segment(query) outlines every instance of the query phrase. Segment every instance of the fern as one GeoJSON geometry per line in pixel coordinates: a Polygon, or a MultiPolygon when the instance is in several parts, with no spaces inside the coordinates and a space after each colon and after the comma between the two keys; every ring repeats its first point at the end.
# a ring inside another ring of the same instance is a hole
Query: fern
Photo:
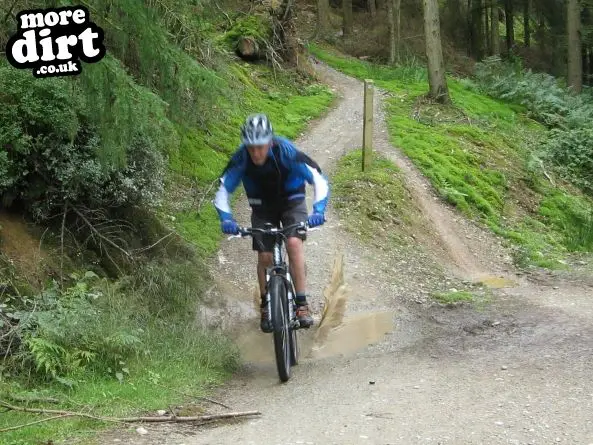
{"type": "Polygon", "coordinates": [[[44,377],[56,380],[63,379],[68,382],[68,376],[76,376],[90,368],[96,371],[107,373],[110,367],[118,368],[123,360],[144,350],[142,338],[143,331],[132,327],[125,314],[105,311],[101,304],[103,294],[88,282],[97,276],[88,273],[81,277],[72,274],[72,278],[79,278],[74,284],[61,291],[55,282],[35,299],[34,307],[21,311],[23,317],[28,321],[20,327],[25,333],[20,355],[22,363],[44,377]]]}
{"type": "Polygon", "coordinates": [[[588,194],[593,195],[593,131],[590,126],[593,121],[593,97],[588,93],[574,95],[559,81],[552,76],[542,73],[534,73],[529,70],[523,71],[514,65],[506,64],[494,59],[489,59],[477,65],[476,76],[478,88],[495,97],[519,103],[527,108],[529,115],[543,123],[550,128],[549,136],[543,147],[542,158],[550,162],[561,176],[579,187],[588,194]]]}
{"type": "Polygon", "coordinates": [[[31,337],[25,341],[37,371],[42,371],[46,374],[55,378],[64,366],[64,359],[67,355],[66,350],[62,347],[46,339],[35,337],[31,337]]]}

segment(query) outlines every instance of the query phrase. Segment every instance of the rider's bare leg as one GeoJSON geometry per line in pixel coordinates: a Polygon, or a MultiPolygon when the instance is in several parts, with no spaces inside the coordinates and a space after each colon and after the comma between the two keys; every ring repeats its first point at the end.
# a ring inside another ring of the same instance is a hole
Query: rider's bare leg
{"type": "Polygon", "coordinates": [[[313,318],[310,316],[306,299],[306,275],[304,251],[304,245],[303,240],[297,237],[288,237],[286,244],[289,257],[291,273],[295,287],[295,301],[297,305],[297,315],[301,327],[309,328],[313,323],[313,318]]]}
{"type": "Polygon", "coordinates": [[[258,261],[257,268],[258,278],[260,293],[262,297],[265,295],[266,287],[266,278],[265,274],[266,272],[266,268],[272,265],[273,261],[273,254],[270,252],[258,252],[258,261]]]}
{"type": "Polygon", "coordinates": [[[288,237],[286,245],[290,263],[290,271],[294,284],[296,294],[304,295],[306,291],[306,279],[305,266],[304,245],[303,240],[297,237],[288,237]]]}

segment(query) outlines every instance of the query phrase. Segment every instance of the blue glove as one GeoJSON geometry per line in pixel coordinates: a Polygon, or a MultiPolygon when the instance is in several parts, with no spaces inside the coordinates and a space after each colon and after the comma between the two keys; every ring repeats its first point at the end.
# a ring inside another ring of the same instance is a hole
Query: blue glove
{"type": "Polygon", "coordinates": [[[309,227],[313,227],[321,225],[325,222],[325,219],[324,214],[315,212],[310,215],[308,219],[308,223],[309,227]]]}
{"type": "Polygon", "coordinates": [[[237,235],[239,232],[239,227],[235,220],[231,219],[232,220],[226,220],[222,221],[221,226],[222,232],[226,234],[233,235],[237,235]]]}

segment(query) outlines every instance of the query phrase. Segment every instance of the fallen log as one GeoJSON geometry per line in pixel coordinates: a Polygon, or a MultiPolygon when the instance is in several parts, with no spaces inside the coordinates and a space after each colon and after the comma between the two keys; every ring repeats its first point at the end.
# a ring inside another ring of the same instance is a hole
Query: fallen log
{"type": "Polygon", "coordinates": [[[236,52],[238,56],[245,60],[256,60],[264,58],[264,57],[258,43],[254,38],[250,37],[241,37],[237,40],[236,47],[236,52]]]}

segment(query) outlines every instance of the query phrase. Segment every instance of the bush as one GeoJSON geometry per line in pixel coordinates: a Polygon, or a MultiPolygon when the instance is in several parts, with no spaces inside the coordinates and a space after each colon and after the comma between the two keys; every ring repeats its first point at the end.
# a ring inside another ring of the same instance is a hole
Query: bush
{"type": "Polygon", "coordinates": [[[89,108],[76,84],[68,80],[53,78],[40,81],[27,72],[0,65],[0,101],[3,105],[0,109],[0,191],[5,205],[9,205],[15,200],[22,202],[27,210],[39,220],[47,218],[63,208],[66,202],[86,205],[92,208],[107,206],[119,206],[141,204],[150,206],[156,204],[162,193],[165,161],[155,146],[155,140],[148,133],[132,132],[130,143],[125,149],[125,164],[121,166],[101,159],[104,148],[96,126],[91,120],[89,108]]]}
{"type": "Polygon", "coordinates": [[[17,321],[14,331],[19,333],[20,349],[15,356],[16,362],[20,363],[20,372],[30,370],[42,377],[68,383],[67,377],[77,376],[88,368],[101,372],[111,372],[120,371],[125,361],[133,354],[141,351],[143,330],[130,324],[126,313],[122,311],[110,311],[104,301],[104,295],[97,287],[90,287],[90,280],[97,277],[94,273],[88,272],[83,276],[72,274],[73,285],[62,290],[55,281],[39,295],[33,297],[9,298],[0,310],[5,316],[17,321]]]}
{"type": "Polygon", "coordinates": [[[572,94],[563,83],[552,76],[542,73],[534,73],[529,70],[523,70],[520,64],[502,63],[496,59],[489,59],[477,65],[475,74],[479,88],[491,96],[519,103],[526,107],[530,116],[548,126],[551,130],[547,141],[542,148],[540,156],[555,165],[559,174],[576,185],[589,194],[593,194],[593,130],[589,127],[593,121],[593,98],[588,92],[578,95],[572,94]]]}
{"type": "Polygon", "coordinates": [[[593,196],[593,128],[589,127],[582,127],[569,130],[559,129],[555,129],[551,130],[549,139],[545,145],[545,153],[548,158],[557,164],[557,171],[565,178],[571,181],[576,185],[589,194],[593,196]]]}

